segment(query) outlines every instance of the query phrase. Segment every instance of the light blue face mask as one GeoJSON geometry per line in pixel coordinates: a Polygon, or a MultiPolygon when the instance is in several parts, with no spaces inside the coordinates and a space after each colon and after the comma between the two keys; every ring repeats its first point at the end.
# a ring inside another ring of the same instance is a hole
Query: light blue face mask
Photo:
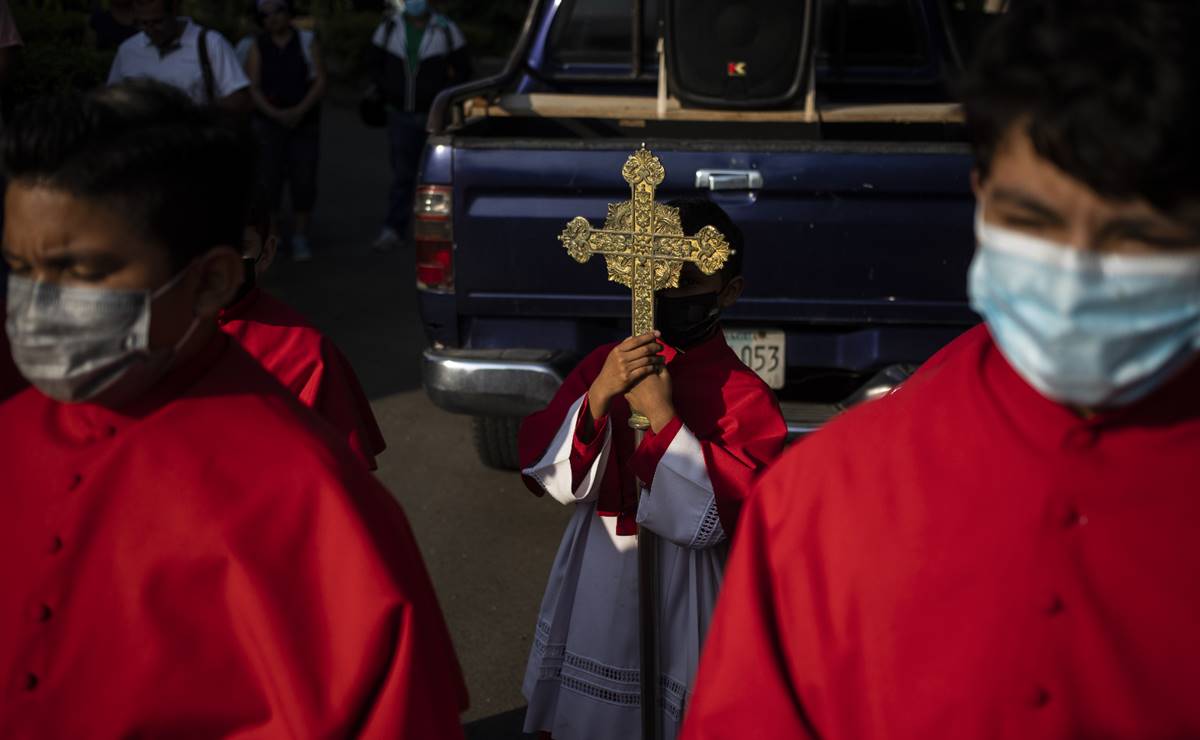
{"type": "Polygon", "coordinates": [[[977,250],[968,275],[971,306],[984,317],[1000,350],[1020,376],[1047,397],[1060,402],[1089,408],[1128,405],[1152,392],[1200,354],[1200,253],[1145,256],[1105,255],[1064,246],[983,222],[981,210],[976,216],[977,250]]]}
{"type": "Polygon", "coordinates": [[[404,4],[404,13],[409,16],[418,17],[425,15],[428,10],[428,5],[427,0],[407,0],[404,4]]]}

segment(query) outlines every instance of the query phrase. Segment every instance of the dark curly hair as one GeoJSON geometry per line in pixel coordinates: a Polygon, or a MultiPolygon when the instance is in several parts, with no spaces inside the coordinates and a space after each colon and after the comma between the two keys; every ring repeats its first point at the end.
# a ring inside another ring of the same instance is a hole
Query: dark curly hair
{"type": "Polygon", "coordinates": [[[998,147],[1015,126],[1024,126],[1037,153],[1102,195],[1117,199],[1144,198],[1162,211],[1178,216],[1195,207],[1200,191],[1200,4],[1196,0],[1023,0],[985,36],[959,88],[980,174],[986,178],[998,147]]]}
{"type": "Polygon", "coordinates": [[[35,100],[23,109],[5,129],[0,144],[8,177],[14,182],[25,182],[61,190],[74,196],[109,203],[150,240],[166,247],[177,270],[214,246],[228,245],[240,250],[249,200],[255,179],[256,143],[247,125],[226,119],[214,108],[197,106],[184,93],[156,81],[134,80],[86,94],[75,93],[35,100]]]}

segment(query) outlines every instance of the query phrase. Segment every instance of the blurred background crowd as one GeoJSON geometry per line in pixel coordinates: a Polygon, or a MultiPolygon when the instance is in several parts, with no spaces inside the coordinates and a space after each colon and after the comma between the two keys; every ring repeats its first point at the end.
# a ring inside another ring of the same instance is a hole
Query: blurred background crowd
{"type": "MultiPolygon", "coordinates": [[[[105,82],[116,51],[96,33],[97,19],[110,10],[110,0],[9,0],[24,46],[8,84],[5,96],[7,106],[42,95],[71,88],[87,89],[105,82]]],[[[389,4],[388,0],[296,0],[297,25],[314,30],[322,42],[331,84],[329,93],[358,95],[366,77],[367,52],[373,34],[389,4]]],[[[466,36],[477,76],[498,68],[511,47],[527,8],[525,0],[499,0],[484,3],[467,0],[436,0],[430,4],[434,10],[453,18],[466,36]]],[[[181,13],[220,33],[232,43],[261,32],[256,23],[253,0],[184,0],[181,13]]]]}

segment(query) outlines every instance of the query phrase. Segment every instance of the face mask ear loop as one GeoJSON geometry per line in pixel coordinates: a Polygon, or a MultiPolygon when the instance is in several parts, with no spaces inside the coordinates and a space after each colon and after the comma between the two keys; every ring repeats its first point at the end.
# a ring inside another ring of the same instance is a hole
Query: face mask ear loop
{"type": "Polygon", "coordinates": [[[163,285],[149,293],[149,300],[153,302],[179,285],[190,271],[196,260],[193,260],[172,277],[163,285]]]}
{"type": "MultiPolygon", "coordinates": [[[[149,294],[150,303],[169,292],[180,284],[193,267],[197,260],[190,262],[166,283],[149,294]]],[[[195,309],[193,306],[193,319],[188,328],[177,342],[172,346],[171,355],[177,355],[180,348],[185,345],[200,325],[200,317],[195,313],[195,309]]]]}
{"type": "Polygon", "coordinates": [[[183,347],[190,339],[200,325],[201,321],[199,316],[195,316],[188,328],[178,341],[172,346],[172,355],[177,355],[181,347],[183,347]]]}

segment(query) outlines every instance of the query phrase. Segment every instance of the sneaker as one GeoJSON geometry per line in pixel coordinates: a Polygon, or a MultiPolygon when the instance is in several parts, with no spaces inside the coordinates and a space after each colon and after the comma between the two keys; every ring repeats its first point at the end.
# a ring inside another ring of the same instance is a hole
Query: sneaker
{"type": "Polygon", "coordinates": [[[385,226],[381,230],[379,234],[371,246],[373,251],[382,253],[389,252],[397,248],[401,245],[401,239],[398,233],[390,227],[385,226]]]}
{"type": "Polygon", "coordinates": [[[292,240],[292,259],[296,262],[306,262],[312,259],[312,254],[310,246],[306,237],[296,236],[292,240]]]}

